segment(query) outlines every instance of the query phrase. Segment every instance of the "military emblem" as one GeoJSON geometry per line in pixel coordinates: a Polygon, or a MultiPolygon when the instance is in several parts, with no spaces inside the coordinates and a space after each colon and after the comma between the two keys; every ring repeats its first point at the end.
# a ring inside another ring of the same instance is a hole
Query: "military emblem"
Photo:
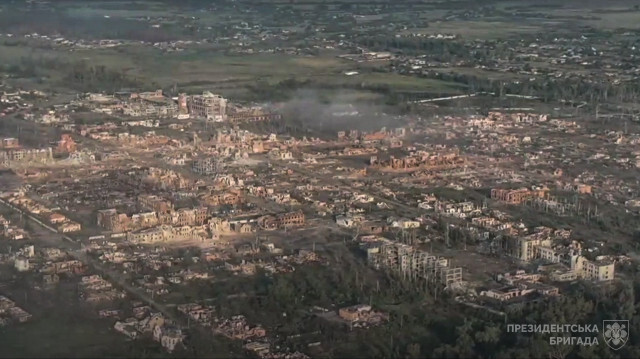
{"type": "Polygon", "coordinates": [[[616,350],[620,349],[627,343],[629,335],[629,320],[603,320],[603,334],[605,342],[611,349],[616,350]]]}

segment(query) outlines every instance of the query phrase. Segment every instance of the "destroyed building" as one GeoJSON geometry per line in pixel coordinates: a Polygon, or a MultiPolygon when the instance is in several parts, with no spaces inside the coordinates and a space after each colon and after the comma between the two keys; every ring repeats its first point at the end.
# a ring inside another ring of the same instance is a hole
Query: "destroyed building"
{"type": "Polygon", "coordinates": [[[444,258],[434,256],[425,251],[417,249],[412,246],[387,240],[383,240],[375,243],[368,243],[367,250],[367,254],[368,260],[376,269],[387,270],[406,280],[417,281],[426,281],[429,283],[440,283],[447,286],[462,281],[462,268],[451,268],[448,260],[444,258]]]}
{"type": "Polygon", "coordinates": [[[209,119],[217,121],[222,121],[226,120],[227,114],[226,115],[227,100],[219,95],[212,94],[211,92],[206,91],[201,95],[196,95],[188,96],[186,99],[188,111],[191,117],[209,119]]]}
{"type": "Polygon", "coordinates": [[[370,164],[372,167],[386,170],[394,170],[401,171],[421,169],[441,169],[458,167],[464,165],[466,162],[465,158],[456,152],[446,153],[431,153],[423,151],[418,151],[402,158],[397,158],[392,155],[388,161],[381,161],[375,156],[371,157],[370,164]]]}
{"type": "Polygon", "coordinates": [[[532,261],[538,259],[550,263],[561,264],[565,267],[559,269],[554,275],[559,278],[568,279],[576,279],[580,278],[589,280],[600,281],[606,281],[613,280],[615,275],[615,267],[613,262],[599,260],[593,261],[588,259],[582,255],[582,245],[578,242],[574,241],[568,246],[560,244],[554,246],[554,240],[537,232],[536,234],[518,238],[517,237],[515,249],[512,253],[516,258],[526,262],[532,261]]]}
{"type": "Polygon", "coordinates": [[[177,113],[177,107],[173,100],[164,96],[162,90],[158,90],[152,92],[132,93],[127,101],[122,105],[123,113],[128,116],[137,117],[147,116],[164,117],[174,117],[177,113]]]}
{"type": "Polygon", "coordinates": [[[162,225],[160,226],[135,232],[127,232],[127,240],[133,243],[139,243],[148,244],[195,239],[202,239],[200,231],[190,226],[180,226],[176,227],[167,225],[162,225]]]}
{"type": "Polygon", "coordinates": [[[500,201],[505,202],[511,204],[520,204],[530,199],[540,198],[544,198],[547,192],[543,190],[516,189],[515,190],[503,189],[497,189],[495,188],[491,190],[491,199],[500,201]]]}
{"type": "Polygon", "coordinates": [[[53,161],[53,150],[51,147],[35,149],[36,148],[25,148],[20,145],[18,140],[14,138],[4,138],[2,141],[2,145],[0,148],[0,165],[8,166],[17,163],[26,163],[30,162],[47,163],[53,161]]]}
{"type": "Polygon", "coordinates": [[[269,215],[260,217],[257,221],[258,225],[261,229],[270,230],[281,228],[289,228],[294,227],[303,226],[305,222],[305,216],[303,212],[299,210],[293,212],[285,213],[273,216],[274,215],[269,215]]]}
{"type": "Polygon", "coordinates": [[[159,197],[154,195],[139,195],[138,200],[141,206],[149,210],[151,210],[157,213],[162,213],[171,212],[173,209],[173,204],[168,200],[159,197]]]}
{"type": "Polygon", "coordinates": [[[254,122],[265,121],[278,120],[282,118],[280,114],[268,112],[260,107],[242,107],[237,105],[229,108],[229,119],[233,122],[254,122]]]}

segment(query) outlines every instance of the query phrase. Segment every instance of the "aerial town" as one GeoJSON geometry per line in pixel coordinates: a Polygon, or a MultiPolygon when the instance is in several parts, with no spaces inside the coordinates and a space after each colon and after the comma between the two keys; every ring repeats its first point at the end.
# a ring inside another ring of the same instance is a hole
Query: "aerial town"
{"type": "MultiPolygon", "coordinates": [[[[280,359],[351,357],[419,358],[430,357],[611,357],[618,348],[617,358],[640,357],[640,180],[640,118],[637,109],[640,27],[608,28],[586,15],[566,20],[584,32],[534,29],[530,18],[555,19],[549,7],[493,5],[455,9],[441,4],[425,5],[439,17],[414,17],[399,5],[301,5],[225,2],[206,5],[197,1],[183,8],[161,2],[136,3],[118,13],[118,3],[58,5],[32,0],[25,5],[0,6],[0,53],[15,52],[16,65],[0,65],[0,343],[0,357],[209,357],[280,359]],[[614,348],[603,329],[594,346],[554,345],[548,333],[509,333],[507,324],[602,324],[602,320],[627,320],[624,343],[614,348]],[[71,30],[25,30],[6,16],[11,9],[38,17],[60,8],[76,26],[94,26],[106,35],[82,36],[71,30]],[[485,26],[509,18],[524,21],[521,29],[510,23],[516,36],[497,36],[485,26]],[[224,57],[214,57],[215,81],[198,56],[224,50],[224,57]],[[145,29],[112,33],[108,21],[122,21],[145,29]],[[129,73],[104,64],[121,53],[123,66],[141,67],[129,73]],[[217,9],[227,16],[225,25],[207,25],[217,9]],[[299,74],[301,64],[318,73],[299,74]],[[172,69],[159,66],[163,56],[172,69]]],[[[640,10],[621,0],[612,13],[629,12],[640,21],[640,10]]]]}

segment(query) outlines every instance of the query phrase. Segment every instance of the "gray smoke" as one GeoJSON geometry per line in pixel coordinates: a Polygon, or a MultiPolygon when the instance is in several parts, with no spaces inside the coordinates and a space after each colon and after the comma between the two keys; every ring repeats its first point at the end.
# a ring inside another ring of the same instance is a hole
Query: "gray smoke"
{"type": "Polygon", "coordinates": [[[285,117],[300,121],[304,126],[327,132],[334,132],[353,129],[363,131],[377,130],[383,127],[397,127],[402,126],[398,117],[390,114],[391,109],[387,106],[371,101],[355,101],[354,91],[342,90],[328,95],[312,89],[303,89],[296,92],[292,99],[285,103],[281,110],[285,117]]]}

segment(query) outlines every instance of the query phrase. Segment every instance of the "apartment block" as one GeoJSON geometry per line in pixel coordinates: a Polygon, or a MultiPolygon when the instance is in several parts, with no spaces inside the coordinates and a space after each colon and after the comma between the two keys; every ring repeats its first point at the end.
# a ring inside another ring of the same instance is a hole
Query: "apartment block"
{"type": "Polygon", "coordinates": [[[226,120],[227,114],[226,115],[227,100],[219,95],[212,94],[211,92],[206,91],[201,95],[195,95],[187,97],[187,106],[190,116],[218,121],[222,121],[226,120]]]}
{"type": "Polygon", "coordinates": [[[524,202],[527,200],[535,198],[544,198],[546,191],[542,190],[531,190],[525,189],[510,190],[508,189],[491,189],[491,199],[505,202],[511,204],[519,204],[524,202]]]}

